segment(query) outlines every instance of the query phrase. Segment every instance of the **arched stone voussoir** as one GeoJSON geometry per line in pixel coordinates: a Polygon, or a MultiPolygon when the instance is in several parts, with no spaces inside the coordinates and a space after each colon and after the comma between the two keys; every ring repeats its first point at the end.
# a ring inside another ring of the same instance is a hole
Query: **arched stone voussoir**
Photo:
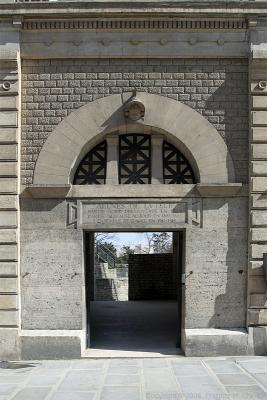
{"type": "MultiPolygon", "coordinates": [[[[201,183],[222,183],[235,182],[235,176],[232,158],[224,141],[213,125],[197,112],[185,105],[175,100],[161,96],[143,92],[137,93],[138,99],[145,105],[145,117],[137,122],[140,126],[149,127],[153,130],[164,133],[189,159],[201,183]]],[[[45,143],[38,157],[34,173],[34,184],[67,184],[72,183],[73,172],[82,156],[94,145],[109,133],[125,127],[125,132],[129,122],[125,118],[123,110],[125,101],[131,97],[131,92],[121,95],[111,95],[89,103],[74,111],[61,122],[51,134],[45,143]]]]}

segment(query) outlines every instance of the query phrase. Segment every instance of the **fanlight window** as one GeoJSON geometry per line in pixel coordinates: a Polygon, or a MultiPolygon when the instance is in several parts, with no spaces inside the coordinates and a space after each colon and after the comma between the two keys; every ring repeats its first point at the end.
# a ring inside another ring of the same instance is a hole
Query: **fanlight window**
{"type": "Polygon", "coordinates": [[[105,184],[106,180],[107,156],[107,144],[105,140],[92,149],[88,154],[84,157],[79,165],[74,178],[74,184],[78,185],[95,184],[105,184]]]}
{"type": "Polygon", "coordinates": [[[147,184],[151,183],[151,139],[149,135],[135,134],[129,135],[123,135],[119,137],[119,184],[147,184]]]}
{"type": "MultiPolygon", "coordinates": [[[[119,184],[150,184],[153,173],[153,166],[151,162],[151,155],[153,150],[150,135],[142,134],[128,134],[118,136],[118,174],[116,180],[119,184]]],[[[108,145],[107,141],[103,141],[87,153],[80,163],[75,174],[73,183],[77,185],[106,184],[107,172],[107,159],[108,145]]],[[[166,141],[163,141],[162,148],[162,183],[167,184],[194,184],[196,181],[192,167],[184,155],[174,146],[166,141]]]]}
{"type": "Polygon", "coordinates": [[[164,141],[163,144],[163,180],[165,184],[192,184],[196,182],[195,180],[194,173],[188,161],[181,152],[168,142],[164,141]]]}

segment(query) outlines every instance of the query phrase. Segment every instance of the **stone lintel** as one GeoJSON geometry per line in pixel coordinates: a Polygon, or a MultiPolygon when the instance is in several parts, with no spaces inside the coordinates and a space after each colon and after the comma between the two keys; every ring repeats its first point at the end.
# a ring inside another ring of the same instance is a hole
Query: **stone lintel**
{"type": "Polygon", "coordinates": [[[23,197],[42,198],[105,198],[112,197],[116,198],[133,197],[154,198],[163,197],[223,197],[247,197],[248,193],[247,185],[240,183],[235,183],[231,184],[199,184],[169,185],[160,184],[152,185],[140,185],[138,192],[136,192],[136,185],[54,185],[31,185],[23,189],[21,195],[23,197]]]}

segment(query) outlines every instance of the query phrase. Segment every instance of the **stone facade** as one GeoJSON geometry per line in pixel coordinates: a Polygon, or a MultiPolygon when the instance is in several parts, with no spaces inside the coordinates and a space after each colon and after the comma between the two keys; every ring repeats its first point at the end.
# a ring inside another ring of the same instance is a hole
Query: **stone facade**
{"type": "Polygon", "coordinates": [[[22,65],[22,138],[21,175],[23,185],[32,183],[35,162],[44,143],[52,130],[69,114],[74,110],[90,102],[108,95],[130,92],[136,88],[139,92],[146,92],[168,97],[181,102],[196,110],[208,120],[219,132],[227,144],[234,162],[238,182],[247,183],[248,179],[248,88],[248,59],[233,59],[130,59],[119,60],[115,59],[52,60],[23,60],[22,65]]]}
{"type": "Polygon", "coordinates": [[[0,208],[0,359],[24,359],[78,357],[86,355],[86,289],[88,285],[84,256],[84,232],[105,230],[172,230],[177,232],[176,255],[181,268],[177,282],[181,299],[181,347],[186,355],[267,355],[266,279],[263,262],[267,241],[266,193],[267,159],[267,96],[267,8],[264,2],[221,2],[219,9],[216,2],[202,3],[195,1],[146,4],[111,1],[94,3],[78,2],[70,9],[66,1],[15,2],[8,0],[0,3],[0,208]],[[119,185],[117,177],[118,151],[118,134],[144,132],[153,138],[152,185],[119,185]],[[107,161],[108,179],[106,185],[73,185],[73,175],[82,158],[102,139],[109,141],[107,161]],[[162,179],[161,143],[165,139],[186,156],[197,178],[194,184],[164,185],[162,179]],[[136,94],[145,113],[140,120],[133,122],[124,113],[125,104],[136,94]]]}

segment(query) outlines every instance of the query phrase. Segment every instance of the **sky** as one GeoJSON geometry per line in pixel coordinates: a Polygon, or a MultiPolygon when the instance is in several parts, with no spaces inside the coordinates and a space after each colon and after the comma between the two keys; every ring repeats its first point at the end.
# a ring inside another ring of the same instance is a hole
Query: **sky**
{"type": "Polygon", "coordinates": [[[140,244],[147,245],[147,243],[146,232],[121,232],[119,233],[111,233],[111,241],[114,242],[115,246],[119,246],[120,247],[124,245],[136,245],[140,244]]]}

